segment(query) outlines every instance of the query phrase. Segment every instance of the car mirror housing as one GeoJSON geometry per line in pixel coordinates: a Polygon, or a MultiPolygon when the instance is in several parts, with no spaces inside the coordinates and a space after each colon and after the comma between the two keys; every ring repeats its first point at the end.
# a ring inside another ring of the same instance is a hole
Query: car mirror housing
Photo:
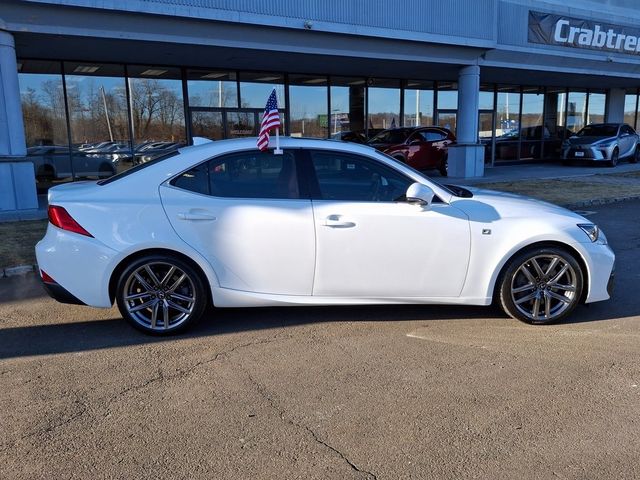
{"type": "Polygon", "coordinates": [[[424,207],[429,208],[433,200],[434,195],[434,191],[430,187],[417,182],[410,185],[406,192],[406,199],[407,203],[420,205],[424,207]]]}

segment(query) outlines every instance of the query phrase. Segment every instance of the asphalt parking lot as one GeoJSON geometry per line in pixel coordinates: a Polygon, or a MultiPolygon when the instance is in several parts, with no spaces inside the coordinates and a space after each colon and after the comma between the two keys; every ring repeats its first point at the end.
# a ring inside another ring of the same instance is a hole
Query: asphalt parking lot
{"type": "Polygon", "coordinates": [[[613,300],[579,308],[568,323],[537,328],[509,319],[492,308],[415,306],[250,309],[213,311],[189,334],[165,340],[142,335],[120,320],[116,309],[102,310],[57,304],[43,295],[34,275],[0,279],[0,479],[73,478],[310,479],[487,478],[640,479],[640,271],[640,201],[589,208],[588,216],[604,229],[617,255],[617,285],[613,300]]]}

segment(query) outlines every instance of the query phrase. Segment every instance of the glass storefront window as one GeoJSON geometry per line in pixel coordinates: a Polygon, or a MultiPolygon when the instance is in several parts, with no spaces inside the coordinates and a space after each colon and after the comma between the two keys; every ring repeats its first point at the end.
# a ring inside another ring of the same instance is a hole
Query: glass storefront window
{"type": "Polygon", "coordinates": [[[298,137],[311,137],[326,138],[328,134],[328,81],[326,77],[320,76],[291,75],[289,79],[290,83],[289,89],[290,113],[290,135],[298,137]]]}
{"type": "Polygon", "coordinates": [[[484,145],[485,162],[488,163],[492,162],[493,157],[492,153],[494,129],[495,124],[494,119],[494,85],[480,85],[479,99],[478,136],[480,143],[484,145]]]}
{"type": "Polygon", "coordinates": [[[285,109],[284,79],[284,75],[276,73],[248,73],[240,72],[240,108],[257,108],[264,109],[268,98],[275,86],[279,109],[285,109]]]}
{"type": "Polygon", "coordinates": [[[433,126],[434,94],[433,82],[415,81],[411,80],[407,82],[404,95],[404,117],[403,126],[409,127],[418,126],[433,126]]]}
{"type": "Polygon", "coordinates": [[[458,106],[458,100],[457,83],[453,82],[438,82],[438,90],[437,107],[440,111],[442,109],[449,110],[457,110],[458,106]]]}
{"type": "Polygon", "coordinates": [[[519,138],[520,92],[519,87],[507,86],[498,86],[496,104],[495,127],[495,160],[511,160],[518,159],[519,138]]]}
{"type": "Polygon", "coordinates": [[[400,126],[400,85],[398,80],[390,80],[370,79],[367,98],[368,102],[368,126],[369,130],[377,131],[400,126]]]}
{"type": "Polygon", "coordinates": [[[234,108],[238,107],[238,86],[235,72],[208,70],[187,70],[187,87],[189,94],[189,105],[195,107],[228,108],[234,108]]]}
{"type": "Polygon", "coordinates": [[[39,186],[45,187],[54,181],[69,179],[71,174],[67,128],[63,86],[60,62],[21,60],[19,64],[19,83],[28,159],[34,163],[35,173],[39,186]]]}
{"type": "Polygon", "coordinates": [[[606,93],[602,92],[589,92],[589,96],[587,117],[586,124],[595,123],[603,123],[605,116],[606,93]]]}
{"type": "Polygon", "coordinates": [[[124,67],[120,65],[85,62],[80,63],[66,62],[64,66],[71,131],[73,176],[83,178],[101,178],[110,176],[130,165],[133,159],[130,147],[128,110],[124,72],[124,67]]]}
{"type": "Polygon", "coordinates": [[[585,126],[587,92],[573,90],[569,92],[568,97],[566,124],[567,129],[574,133],[576,133],[585,126]]]}
{"type": "Polygon", "coordinates": [[[130,111],[132,122],[133,144],[133,163],[150,160],[185,145],[186,139],[184,109],[181,75],[180,70],[166,67],[136,66],[129,66],[128,71],[128,83],[130,94],[130,111]]]}
{"type": "Polygon", "coordinates": [[[630,93],[628,92],[625,97],[624,118],[624,122],[635,128],[637,131],[636,117],[637,119],[638,94],[637,93],[630,93]]]}
{"type": "Polygon", "coordinates": [[[549,135],[545,130],[543,123],[544,95],[542,88],[536,88],[524,87],[522,95],[522,107],[520,127],[521,144],[520,149],[520,159],[526,159],[533,158],[538,159],[542,157],[542,140],[549,135]]]}
{"type": "Polygon", "coordinates": [[[329,126],[330,136],[336,138],[342,138],[359,135],[361,138],[365,133],[365,123],[364,119],[365,109],[365,89],[366,81],[364,78],[352,77],[331,77],[330,95],[331,100],[329,120],[329,126]]]}
{"type": "Polygon", "coordinates": [[[437,87],[437,125],[452,131],[455,135],[457,126],[457,116],[458,100],[457,83],[453,82],[438,82],[437,87]]]}

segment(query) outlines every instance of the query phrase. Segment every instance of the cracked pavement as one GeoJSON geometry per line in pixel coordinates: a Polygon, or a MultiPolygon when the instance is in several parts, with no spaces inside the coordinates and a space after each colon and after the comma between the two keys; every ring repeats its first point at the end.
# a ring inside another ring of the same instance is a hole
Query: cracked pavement
{"type": "Polygon", "coordinates": [[[44,296],[33,274],[0,281],[0,479],[130,478],[249,479],[306,479],[493,478],[640,479],[640,304],[636,293],[640,275],[640,201],[591,208],[588,217],[602,226],[618,256],[615,300],[578,308],[569,323],[535,328],[507,318],[492,308],[428,306],[281,308],[210,311],[190,333],[167,339],[144,336],[119,319],[117,309],[103,310],[58,304],[44,296]]]}

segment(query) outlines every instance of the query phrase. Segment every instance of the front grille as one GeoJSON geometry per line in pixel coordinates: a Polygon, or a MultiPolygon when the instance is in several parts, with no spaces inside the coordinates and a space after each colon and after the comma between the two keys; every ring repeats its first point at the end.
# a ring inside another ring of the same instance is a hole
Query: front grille
{"type": "Polygon", "coordinates": [[[592,150],[589,148],[577,147],[573,147],[569,149],[568,158],[573,159],[593,159],[594,157],[592,150]],[[578,156],[575,152],[579,152],[578,156]]]}

